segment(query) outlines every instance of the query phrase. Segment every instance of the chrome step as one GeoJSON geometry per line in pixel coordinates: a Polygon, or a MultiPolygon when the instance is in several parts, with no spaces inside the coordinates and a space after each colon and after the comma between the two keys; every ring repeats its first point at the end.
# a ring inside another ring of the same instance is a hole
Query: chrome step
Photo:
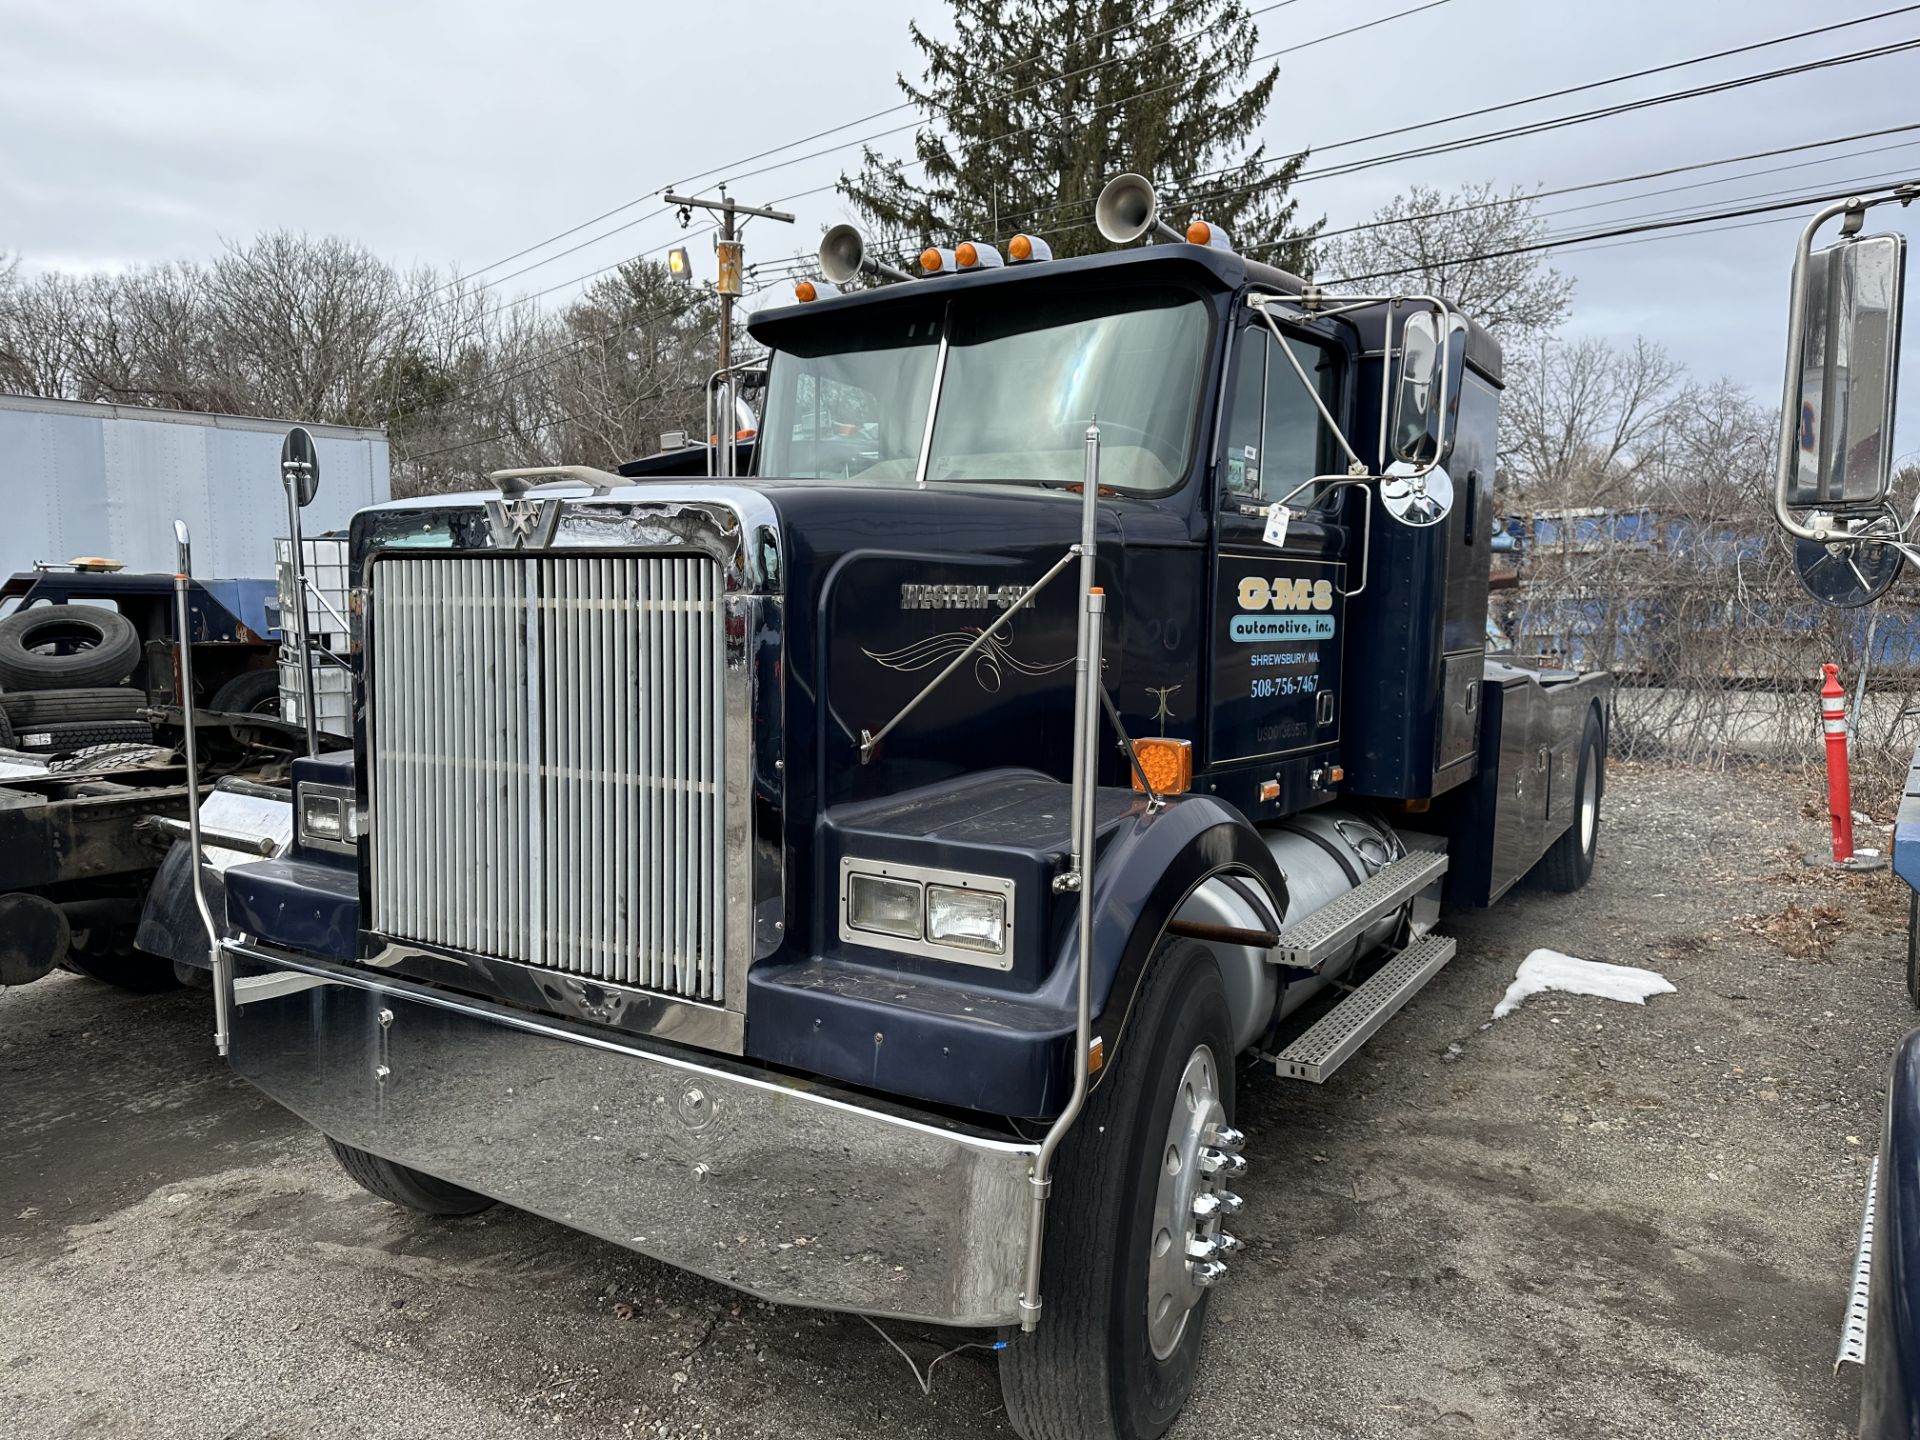
{"type": "Polygon", "coordinates": [[[1836,1374],[1844,1364],[1865,1365],[1872,1276],[1879,1159],[1876,1155],[1870,1166],[1853,1276],[1843,1320],[1842,1335],[1834,1367],[1836,1374]]]}
{"type": "Polygon", "coordinates": [[[1281,932],[1278,945],[1268,954],[1270,962],[1314,971],[1375,921],[1395,909],[1446,872],[1449,862],[1447,854],[1414,848],[1358,886],[1308,914],[1281,932]]]}
{"type": "Polygon", "coordinates": [[[1456,954],[1456,940],[1450,936],[1430,934],[1405,948],[1275,1057],[1277,1073],[1282,1077],[1322,1084],[1456,954]]]}

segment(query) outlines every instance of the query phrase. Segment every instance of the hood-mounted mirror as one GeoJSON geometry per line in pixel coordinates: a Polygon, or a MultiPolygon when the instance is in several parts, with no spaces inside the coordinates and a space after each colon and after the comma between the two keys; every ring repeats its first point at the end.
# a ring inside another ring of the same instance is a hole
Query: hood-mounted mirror
{"type": "Polygon", "coordinates": [[[1438,464],[1424,466],[1401,460],[1390,465],[1379,483],[1379,493],[1383,506],[1395,521],[1413,528],[1426,528],[1442,523],[1450,514],[1454,501],[1454,488],[1447,472],[1438,464]]]}
{"type": "Polygon", "coordinates": [[[310,432],[302,426],[290,428],[283,442],[280,459],[282,477],[299,508],[304,508],[311,504],[319,491],[320,471],[316,446],[310,432]]]}

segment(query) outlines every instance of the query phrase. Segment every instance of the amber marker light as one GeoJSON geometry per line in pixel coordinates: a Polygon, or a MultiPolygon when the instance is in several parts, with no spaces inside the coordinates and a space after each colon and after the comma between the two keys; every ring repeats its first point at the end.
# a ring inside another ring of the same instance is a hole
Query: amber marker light
{"type": "Polygon", "coordinates": [[[1008,252],[1011,258],[1017,261],[1025,261],[1032,258],[1033,248],[1031,238],[1023,234],[1016,234],[1009,243],[1008,252]]]}
{"type": "Polygon", "coordinates": [[[1136,739],[1134,749],[1139,768],[1132,776],[1133,790],[1142,791],[1141,777],[1143,773],[1154,794],[1166,795],[1187,793],[1191,789],[1193,774],[1192,745],[1188,740],[1160,737],[1136,739]]]}
{"type": "Polygon", "coordinates": [[[1196,220],[1189,225],[1186,232],[1186,238],[1188,242],[1198,245],[1207,245],[1211,243],[1212,237],[1212,228],[1208,223],[1202,220],[1196,220]]]}
{"type": "Polygon", "coordinates": [[[816,286],[810,280],[801,280],[795,284],[794,290],[796,300],[801,303],[808,303],[817,299],[818,292],[816,286]]]}
{"type": "Polygon", "coordinates": [[[973,242],[961,242],[956,248],[955,254],[957,263],[960,268],[970,268],[977,264],[979,258],[977,249],[973,242]]]}
{"type": "Polygon", "coordinates": [[[922,252],[920,259],[921,268],[928,273],[937,273],[943,268],[943,258],[940,249],[936,247],[930,247],[922,252]]]}

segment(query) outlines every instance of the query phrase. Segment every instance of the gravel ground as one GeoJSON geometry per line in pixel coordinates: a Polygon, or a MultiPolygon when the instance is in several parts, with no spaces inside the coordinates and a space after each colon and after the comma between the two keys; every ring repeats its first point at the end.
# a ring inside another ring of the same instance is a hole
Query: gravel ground
{"type": "MultiPolygon", "coordinates": [[[[1240,1122],[1251,1134],[1243,1251],[1217,1298],[1198,1396],[1174,1432],[1183,1437],[1837,1437],[1850,1433],[1858,1380],[1832,1376],[1832,1357],[1888,1056],[1909,1022],[1901,969],[1904,893],[1890,877],[1837,877],[1799,864],[1823,834],[1804,782],[1761,770],[1732,775],[1614,767],[1595,881],[1576,897],[1520,895],[1489,913],[1454,917],[1461,956],[1324,1089],[1243,1076],[1240,1122]],[[1643,1008],[1548,994],[1491,1027],[1487,1019],[1520,958],[1539,945],[1663,971],[1679,989],[1643,1008]]],[[[132,997],[65,975],[0,995],[0,1434],[45,1437],[687,1437],[985,1437],[1007,1432],[990,1356],[967,1350],[942,1363],[924,1399],[900,1360],[858,1319],[773,1308],[521,1213],[436,1222],[386,1207],[349,1183],[311,1132],[227,1074],[211,1055],[204,996],[132,997]]],[[[903,1326],[897,1338],[922,1361],[955,1337],[903,1326]]]]}

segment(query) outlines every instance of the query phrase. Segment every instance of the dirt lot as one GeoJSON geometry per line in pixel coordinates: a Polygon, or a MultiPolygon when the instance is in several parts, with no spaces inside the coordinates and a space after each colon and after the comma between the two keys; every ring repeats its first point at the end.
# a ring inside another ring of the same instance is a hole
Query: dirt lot
{"type": "MultiPolygon", "coordinates": [[[[1858,1381],[1830,1367],[1890,1047],[1907,1026],[1897,881],[1836,878],[1798,864],[1822,828],[1801,810],[1807,787],[1776,775],[1616,770],[1595,882],[1577,897],[1521,896],[1489,914],[1457,917],[1461,957],[1324,1090],[1244,1075],[1240,1121],[1251,1135],[1243,1252],[1217,1300],[1199,1397],[1175,1431],[1182,1437],[1833,1437],[1849,1434],[1858,1381]],[[1520,958],[1537,945],[1662,970],[1679,989],[1644,1008],[1546,995],[1489,1028],[1488,1017],[1520,958]]],[[[351,1185],[310,1132],[226,1074],[210,1053],[207,1001],[185,994],[142,1000],[63,975],[0,997],[0,1434],[27,1437],[680,1437],[977,1437],[1006,1435],[991,1358],[971,1351],[944,1362],[923,1399],[897,1357],[859,1320],[772,1308],[533,1218],[501,1210],[449,1224],[392,1210],[351,1185]]],[[[923,1359],[952,1340],[905,1327],[900,1340],[923,1359]]]]}

